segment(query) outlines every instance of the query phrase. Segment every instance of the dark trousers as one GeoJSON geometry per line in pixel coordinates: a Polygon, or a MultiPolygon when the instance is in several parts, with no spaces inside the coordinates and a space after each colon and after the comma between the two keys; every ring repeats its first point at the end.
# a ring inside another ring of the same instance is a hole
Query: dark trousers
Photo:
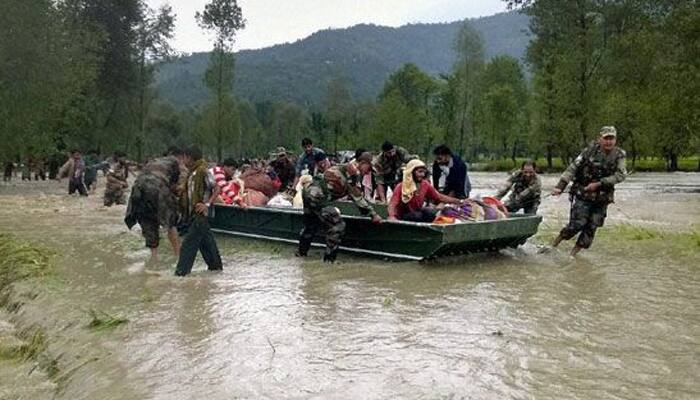
{"type": "Polygon", "coordinates": [[[312,240],[321,228],[325,231],[326,246],[326,255],[334,257],[337,252],[345,230],[345,225],[337,208],[328,206],[322,208],[305,206],[303,217],[303,227],[300,234],[299,251],[300,255],[306,255],[311,246],[312,240]]]}
{"type": "Polygon", "coordinates": [[[568,240],[579,234],[576,245],[587,250],[592,244],[597,228],[603,226],[607,213],[607,203],[592,202],[578,199],[574,199],[570,213],[570,219],[568,225],[561,230],[560,234],[563,239],[568,240]]]}
{"type": "Polygon", "coordinates": [[[404,214],[400,220],[413,222],[432,223],[435,219],[438,211],[433,208],[426,207],[404,214]]]}
{"type": "Polygon", "coordinates": [[[188,229],[182,240],[179,258],[175,273],[175,275],[180,276],[188,275],[191,271],[198,251],[201,252],[203,258],[209,270],[223,270],[221,257],[214,237],[211,231],[207,217],[197,215],[193,218],[188,227],[188,229]]]}
{"type": "Polygon", "coordinates": [[[81,196],[88,196],[87,190],[85,185],[82,179],[71,178],[69,181],[69,186],[68,188],[69,194],[74,194],[77,190],[81,196]]]}

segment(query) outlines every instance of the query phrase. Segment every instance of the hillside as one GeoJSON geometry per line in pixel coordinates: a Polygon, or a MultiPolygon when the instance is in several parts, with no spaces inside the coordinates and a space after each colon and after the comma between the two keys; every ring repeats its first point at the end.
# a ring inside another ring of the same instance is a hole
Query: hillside
{"type": "MultiPolygon", "coordinates": [[[[323,100],[326,84],[334,76],[344,76],[354,100],[374,98],[381,89],[387,77],[404,63],[414,63],[427,72],[434,75],[450,71],[455,60],[452,44],[462,22],[440,24],[413,24],[395,28],[363,24],[344,29],[332,29],[320,31],[302,40],[258,50],[237,52],[235,89],[236,95],[255,102],[269,100],[288,100],[307,105],[320,104],[323,100]]],[[[199,106],[206,102],[209,95],[202,82],[202,76],[209,61],[209,53],[196,53],[162,65],[157,80],[157,87],[162,98],[178,107],[199,106]]],[[[529,40],[527,32],[528,17],[513,12],[470,20],[484,39],[487,57],[507,55],[522,59],[529,40]]]]}

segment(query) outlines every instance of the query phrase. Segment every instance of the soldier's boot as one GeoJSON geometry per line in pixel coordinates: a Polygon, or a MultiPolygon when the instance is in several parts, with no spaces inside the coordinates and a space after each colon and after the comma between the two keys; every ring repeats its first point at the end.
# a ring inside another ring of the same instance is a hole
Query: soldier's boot
{"type": "Polygon", "coordinates": [[[306,257],[311,246],[311,240],[309,240],[302,238],[299,242],[299,246],[297,251],[295,252],[295,256],[298,257],[306,257]]]}
{"type": "Polygon", "coordinates": [[[323,261],[326,263],[331,263],[329,264],[335,263],[337,256],[337,252],[338,252],[337,248],[332,250],[327,250],[325,254],[324,253],[323,261]]]}
{"type": "Polygon", "coordinates": [[[577,245],[573,247],[570,253],[571,256],[573,257],[577,255],[577,254],[584,248],[577,245]]]}

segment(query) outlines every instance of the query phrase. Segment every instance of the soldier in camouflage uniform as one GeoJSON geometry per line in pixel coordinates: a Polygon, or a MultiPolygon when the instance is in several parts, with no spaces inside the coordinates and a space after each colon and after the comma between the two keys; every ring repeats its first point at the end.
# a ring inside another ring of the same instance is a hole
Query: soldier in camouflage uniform
{"type": "Polygon", "coordinates": [[[357,185],[357,181],[362,175],[370,172],[372,159],[370,153],[363,153],[357,160],[348,164],[337,165],[328,169],[321,175],[315,176],[311,184],[302,191],[304,207],[303,220],[303,228],[301,232],[297,256],[306,256],[316,233],[323,227],[326,232],[326,250],[323,261],[332,263],[336,260],[338,248],[345,230],[345,224],[342,220],[339,210],[331,205],[332,201],[349,195],[361,212],[371,216],[374,223],[380,223],[381,219],[364,197],[357,185]]]}
{"type": "Polygon", "coordinates": [[[399,146],[394,145],[388,141],[385,141],[382,146],[382,151],[375,159],[373,163],[373,172],[375,176],[375,182],[377,186],[377,193],[381,202],[387,203],[386,193],[388,188],[393,189],[400,180],[399,173],[403,165],[414,159],[418,158],[414,155],[410,155],[407,150],[399,146]]]}
{"type": "Polygon", "coordinates": [[[111,205],[116,204],[121,205],[126,204],[124,190],[129,187],[127,182],[128,176],[128,166],[125,159],[126,155],[122,152],[117,151],[113,156],[109,163],[108,169],[105,175],[106,177],[106,186],[104,196],[104,206],[110,207],[111,205]]]}
{"type": "Polygon", "coordinates": [[[625,162],[626,154],[622,149],[616,147],[616,130],[611,125],[601,128],[599,140],[588,147],[576,158],[562,175],[551,195],[558,196],[565,190],[569,182],[573,182],[570,192],[572,203],[570,214],[570,220],[567,226],[563,228],[553,243],[554,248],[563,240],[568,240],[579,234],[575,247],[571,251],[572,256],[577,254],[580,250],[589,248],[594,238],[597,228],[603,226],[607,213],[608,204],[614,202],[614,186],[624,180],[627,174],[625,162]]]}
{"type": "Polygon", "coordinates": [[[125,222],[130,230],[137,222],[141,227],[146,246],[151,249],[152,261],[158,261],[157,251],[160,239],[159,226],[167,229],[168,238],[175,254],[179,256],[180,244],[176,228],[179,219],[178,206],[178,195],[182,189],[177,187],[180,180],[180,164],[178,158],[182,156],[179,150],[176,155],[171,152],[169,156],[155,159],[147,163],[134,183],[129,201],[125,218],[125,222]]]}
{"type": "Polygon", "coordinates": [[[529,160],[522,163],[521,169],[515,172],[508,178],[507,183],[496,195],[496,198],[501,199],[506,196],[508,192],[511,192],[510,196],[504,205],[512,214],[523,208],[525,214],[536,214],[541,198],[541,182],[539,177],[536,172],[536,166],[535,162],[529,160]]]}

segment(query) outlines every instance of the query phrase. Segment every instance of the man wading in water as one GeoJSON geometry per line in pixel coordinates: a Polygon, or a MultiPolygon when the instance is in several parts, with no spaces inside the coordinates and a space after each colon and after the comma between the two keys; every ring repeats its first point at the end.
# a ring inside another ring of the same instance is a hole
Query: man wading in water
{"type": "Polygon", "coordinates": [[[324,262],[333,263],[336,259],[339,246],[345,230],[345,224],[338,209],[332,205],[333,201],[348,195],[363,215],[370,215],[374,223],[381,223],[381,218],[363,196],[356,184],[363,174],[371,172],[372,155],[365,152],[354,161],[348,164],[337,165],[325,170],[323,174],[316,175],[310,185],[303,189],[303,228],[300,234],[299,247],[296,255],[300,257],[306,257],[315,235],[321,229],[325,229],[326,250],[323,258],[324,262]]]}
{"type": "Polygon", "coordinates": [[[183,216],[187,231],[182,240],[179,258],[175,273],[178,276],[185,276],[190,273],[198,251],[202,254],[209,270],[223,270],[222,262],[216,242],[210,228],[208,218],[208,210],[210,205],[217,197],[220,191],[213,174],[208,168],[206,161],[202,157],[202,152],[198,147],[192,146],[185,151],[184,158],[185,164],[189,169],[189,176],[185,187],[183,216]]]}
{"type": "Polygon", "coordinates": [[[588,147],[571,163],[552,192],[553,196],[559,196],[566,188],[569,182],[573,181],[570,193],[572,201],[569,223],[562,230],[552,244],[555,248],[563,240],[568,240],[579,234],[575,247],[571,251],[572,257],[583,249],[588,249],[592,244],[597,228],[603,226],[607,213],[608,204],[614,202],[614,185],[623,182],[626,176],[625,151],[616,146],[616,129],[610,125],[601,128],[599,140],[588,147]]]}

